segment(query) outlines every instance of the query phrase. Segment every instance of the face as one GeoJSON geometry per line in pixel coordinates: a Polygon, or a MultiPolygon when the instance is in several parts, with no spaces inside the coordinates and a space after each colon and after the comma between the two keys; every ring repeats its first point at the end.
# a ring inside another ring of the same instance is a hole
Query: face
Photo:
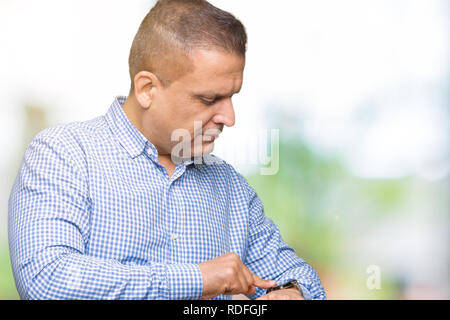
{"type": "Polygon", "coordinates": [[[231,97],[240,91],[243,80],[243,72],[245,64],[245,59],[237,55],[216,51],[196,50],[190,55],[193,65],[192,71],[187,73],[173,82],[165,89],[161,84],[152,88],[151,105],[144,116],[143,125],[152,130],[152,139],[160,145],[157,146],[160,154],[170,154],[175,145],[180,145],[180,141],[189,142],[191,157],[212,152],[214,145],[214,141],[225,126],[232,127],[235,122],[235,115],[231,97]],[[171,140],[173,132],[175,136],[175,141],[171,140]]]}

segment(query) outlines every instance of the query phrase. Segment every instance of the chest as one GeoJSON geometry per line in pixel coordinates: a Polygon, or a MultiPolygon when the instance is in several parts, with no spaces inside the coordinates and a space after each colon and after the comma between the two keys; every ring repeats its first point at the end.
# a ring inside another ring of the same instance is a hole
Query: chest
{"type": "Polygon", "coordinates": [[[209,178],[196,168],[187,170],[175,181],[168,181],[157,167],[147,158],[131,159],[125,154],[116,153],[114,157],[106,157],[100,162],[96,161],[91,165],[90,172],[95,178],[91,179],[91,217],[88,253],[98,257],[115,259],[127,264],[144,264],[152,262],[167,263],[199,263],[216,257],[230,251],[242,252],[245,245],[246,221],[246,212],[237,206],[233,206],[230,193],[226,183],[209,178]]]}

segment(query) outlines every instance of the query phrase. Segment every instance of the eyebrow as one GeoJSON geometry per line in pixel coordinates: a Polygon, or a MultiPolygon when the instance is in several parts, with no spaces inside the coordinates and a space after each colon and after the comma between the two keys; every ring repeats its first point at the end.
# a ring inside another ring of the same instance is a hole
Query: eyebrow
{"type": "Polygon", "coordinates": [[[231,94],[225,94],[217,93],[210,91],[202,93],[194,93],[193,96],[200,99],[203,98],[214,99],[219,99],[234,96],[232,95],[237,94],[239,93],[241,89],[238,90],[238,91],[231,94]]]}

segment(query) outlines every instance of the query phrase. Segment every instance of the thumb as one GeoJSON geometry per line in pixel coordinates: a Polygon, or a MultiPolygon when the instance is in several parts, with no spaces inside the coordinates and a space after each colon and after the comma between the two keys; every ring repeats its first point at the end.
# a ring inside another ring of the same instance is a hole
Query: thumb
{"type": "Polygon", "coordinates": [[[273,287],[277,285],[277,282],[273,280],[266,280],[262,279],[256,275],[253,276],[254,281],[253,284],[258,287],[263,289],[267,289],[273,287]]]}

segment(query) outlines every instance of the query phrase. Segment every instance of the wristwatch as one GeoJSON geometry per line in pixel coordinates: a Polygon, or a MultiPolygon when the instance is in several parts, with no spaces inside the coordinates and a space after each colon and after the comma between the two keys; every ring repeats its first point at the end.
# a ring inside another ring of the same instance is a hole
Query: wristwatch
{"type": "Polygon", "coordinates": [[[290,280],[290,281],[284,284],[280,285],[267,289],[267,293],[269,293],[269,292],[283,289],[294,288],[294,287],[297,288],[302,295],[303,297],[303,294],[300,286],[296,280],[290,280]]]}

